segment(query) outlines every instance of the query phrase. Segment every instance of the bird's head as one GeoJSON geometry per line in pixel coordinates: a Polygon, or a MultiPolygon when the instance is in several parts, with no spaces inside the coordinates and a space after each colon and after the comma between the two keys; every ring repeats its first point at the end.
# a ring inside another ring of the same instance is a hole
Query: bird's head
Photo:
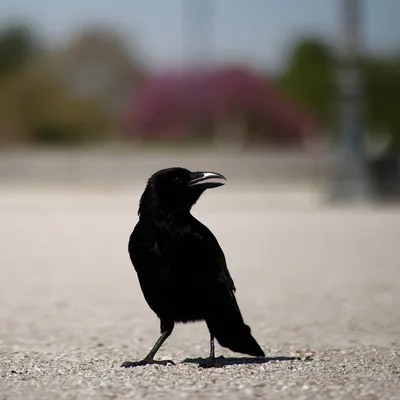
{"type": "Polygon", "coordinates": [[[204,191],[211,188],[215,188],[223,185],[226,179],[223,175],[213,172],[192,172],[184,168],[176,167],[161,170],[153,174],[148,180],[146,188],[140,200],[139,213],[141,215],[147,212],[171,212],[175,213],[184,212],[189,212],[191,208],[197,201],[204,191]]]}

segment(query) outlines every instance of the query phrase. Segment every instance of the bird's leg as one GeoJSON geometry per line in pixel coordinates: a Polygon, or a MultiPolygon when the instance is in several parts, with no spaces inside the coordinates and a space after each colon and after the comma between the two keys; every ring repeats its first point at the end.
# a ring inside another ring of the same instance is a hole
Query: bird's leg
{"type": "Polygon", "coordinates": [[[162,323],[162,330],[161,335],[151,350],[148,354],[143,360],[136,362],[125,361],[121,366],[126,368],[146,365],[153,364],[165,365],[170,364],[174,365],[173,361],[169,360],[163,360],[157,361],[153,359],[155,355],[167,338],[171,335],[173,328],[173,324],[168,326],[168,328],[164,328],[164,326],[162,323]]]}
{"type": "Polygon", "coordinates": [[[200,364],[199,367],[202,368],[214,368],[221,367],[221,365],[219,365],[216,363],[215,356],[214,337],[210,332],[210,353],[209,357],[204,364],[200,364]]]}

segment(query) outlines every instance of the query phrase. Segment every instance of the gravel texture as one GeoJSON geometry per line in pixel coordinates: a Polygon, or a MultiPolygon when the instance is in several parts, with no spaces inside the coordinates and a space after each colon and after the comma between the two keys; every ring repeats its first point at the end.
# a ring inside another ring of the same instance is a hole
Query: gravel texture
{"type": "Polygon", "coordinates": [[[160,359],[174,359],[175,365],[121,369],[120,364],[126,360],[140,360],[158,337],[158,320],[145,303],[127,253],[127,239],[135,223],[139,192],[135,191],[30,190],[4,189],[0,191],[0,297],[0,399],[211,399],[215,398],[238,399],[400,399],[400,253],[398,247],[400,232],[400,211],[395,209],[330,209],[303,195],[296,204],[291,196],[271,196],[265,192],[248,191],[226,187],[205,194],[195,207],[194,213],[213,230],[226,253],[228,264],[237,287],[237,297],[246,320],[268,357],[259,361],[216,347],[223,368],[208,370],[199,369],[198,365],[208,353],[208,334],[204,324],[178,325],[158,355],[160,359]]]}

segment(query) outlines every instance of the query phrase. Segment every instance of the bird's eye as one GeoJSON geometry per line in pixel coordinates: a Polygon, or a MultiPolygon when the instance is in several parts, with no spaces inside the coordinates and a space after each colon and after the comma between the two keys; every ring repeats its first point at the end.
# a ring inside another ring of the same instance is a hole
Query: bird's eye
{"type": "Polygon", "coordinates": [[[173,181],[174,183],[178,184],[182,183],[182,178],[179,176],[174,176],[173,181]]]}

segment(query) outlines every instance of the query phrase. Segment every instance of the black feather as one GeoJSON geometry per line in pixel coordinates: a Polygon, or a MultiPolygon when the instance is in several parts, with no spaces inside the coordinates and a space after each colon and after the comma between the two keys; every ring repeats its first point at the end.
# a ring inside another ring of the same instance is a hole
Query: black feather
{"type": "MultiPolygon", "coordinates": [[[[236,352],[257,356],[265,355],[251,334],[250,328],[244,323],[235,295],[236,288],[227,267],[224,254],[216,238],[208,228],[191,215],[190,210],[205,190],[218,184],[196,184],[192,186],[193,177],[202,173],[193,173],[183,168],[170,168],[158,172],[149,179],[145,190],[140,200],[139,211],[139,220],[130,237],[128,247],[131,260],[137,273],[141,288],[148,304],[161,321],[161,331],[172,330],[175,322],[205,321],[210,331],[211,337],[215,337],[220,344],[236,352]]],[[[212,173],[203,173],[206,180],[212,173]]]]}

